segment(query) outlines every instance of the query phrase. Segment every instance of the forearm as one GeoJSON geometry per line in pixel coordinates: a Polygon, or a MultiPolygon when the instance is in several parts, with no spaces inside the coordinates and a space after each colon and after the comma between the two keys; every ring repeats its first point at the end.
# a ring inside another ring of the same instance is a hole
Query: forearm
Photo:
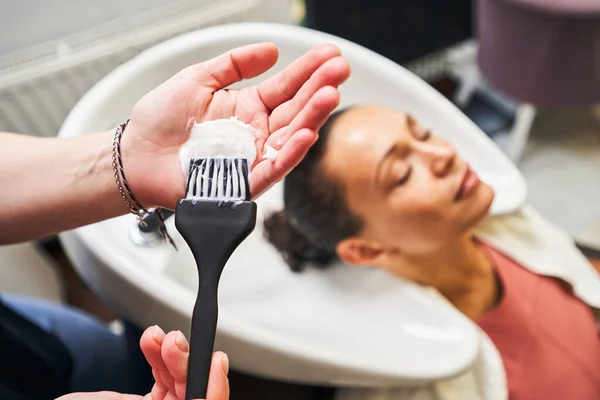
{"type": "Polygon", "coordinates": [[[4,244],[35,239],[124,214],[127,210],[115,184],[112,169],[111,146],[112,132],[104,132],[71,138],[42,138],[3,133],[0,134],[0,244],[4,244]]]}

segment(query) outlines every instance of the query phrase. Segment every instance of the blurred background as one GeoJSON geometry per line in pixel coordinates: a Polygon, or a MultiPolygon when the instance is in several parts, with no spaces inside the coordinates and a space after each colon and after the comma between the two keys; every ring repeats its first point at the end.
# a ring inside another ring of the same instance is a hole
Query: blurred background
{"type": "MultiPolygon", "coordinates": [[[[159,41],[200,28],[239,21],[266,21],[301,25],[343,37],[373,50],[410,69],[451,100],[509,155],[528,180],[529,201],[540,213],[569,232],[579,242],[600,250],[600,49],[600,6],[599,1],[483,0],[103,0],[0,0],[0,130],[55,137],[66,115],[82,95],[108,72],[159,41]]],[[[86,288],[73,271],[54,237],[40,243],[0,247],[0,291],[15,291],[36,296],[61,298],[110,321],[115,317],[86,288]],[[35,279],[15,277],[10,264],[24,264],[29,265],[18,273],[37,274],[35,279]]],[[[252,398],[323,399],[331,397],[331,390],[275,383],[234,373],[232,380],[232,399],[252,398]]]]}

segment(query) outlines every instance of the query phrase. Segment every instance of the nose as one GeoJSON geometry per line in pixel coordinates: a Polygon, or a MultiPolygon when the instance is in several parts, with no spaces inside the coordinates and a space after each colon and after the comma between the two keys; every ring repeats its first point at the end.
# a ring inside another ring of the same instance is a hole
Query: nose
{"type": "Polygon", "coordinates": [[[452,147],[444,143],[418,142],[416,149],[423,159],[427,164],[434,175],[440,177],[446,176],[452,169],[452,167],[456,158],[456,152],[452,147]]]}

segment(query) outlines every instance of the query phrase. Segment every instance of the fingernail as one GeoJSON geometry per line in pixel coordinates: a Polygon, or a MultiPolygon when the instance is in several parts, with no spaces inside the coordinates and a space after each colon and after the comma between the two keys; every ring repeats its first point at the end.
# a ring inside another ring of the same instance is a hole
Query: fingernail
{"type": "Polygon", "coordinates": [[[154,325],[153,330],[152,338],[155,342],[160,344],[160,340],[164,333],[160,327],[156,325],[154,325]]]}
{"type": "Polygon", "coordinates": [[[183,334],[179,331],[178,330],[177,336],[175,340],[175,344],[181,351],[186,352],[189,350],[189,346],[187,341],[183,334]]]}
{"type": "Polygon", "coordinates": [[[227,375],[229,371],[229,363],[228,356],[224,353],[223,352],[221,359],[221,361],[222,367],[225,373],[225,375],[227,375]]]}

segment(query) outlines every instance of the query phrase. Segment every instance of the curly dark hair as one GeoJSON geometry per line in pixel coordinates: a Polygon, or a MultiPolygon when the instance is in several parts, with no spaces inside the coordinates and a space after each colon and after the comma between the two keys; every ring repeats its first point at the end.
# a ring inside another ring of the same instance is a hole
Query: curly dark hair
{"type": "Polygon", "coordinates": [[[308,263],[324,269],[337,259],[336,246],[343,239],[357,234],[363,227],[363,221],[351,212],[345,200],[343,185],[325,174],[321,164],[326,153],[329,136],[336,122],[350,108],[345,108],[333,113],[319,131],[319,138],[309,150],[304,158],[288,175],[284,181],[284,209],[268,216],[264,223],[266,237],[282,255],[293,271],[300,273],[308,263]]]}

